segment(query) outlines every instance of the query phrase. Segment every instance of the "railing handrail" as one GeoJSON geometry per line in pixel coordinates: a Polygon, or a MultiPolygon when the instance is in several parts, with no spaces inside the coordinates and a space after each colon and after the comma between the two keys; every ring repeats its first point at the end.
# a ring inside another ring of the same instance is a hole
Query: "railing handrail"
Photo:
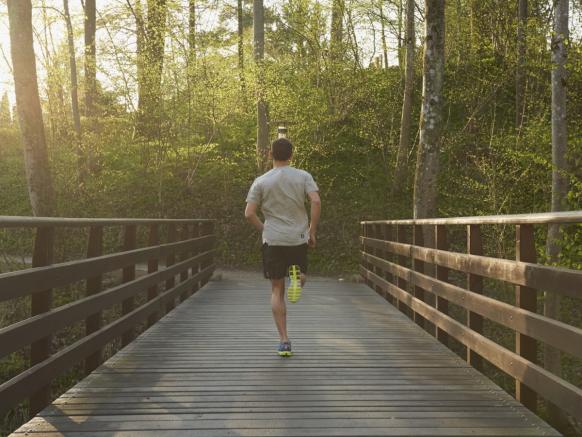
{"type": "Polygon", "coordinates": [[[0,228],[15,227],[37,227],[52,226],[59,227],[64,226],[68,227],[87,226],[107,226],[130,225],[167,224],[181,224],[202,223],[215,222],[215,219],[162,219],[140,218],[77,218],[55,217],[40,217],[18,216],[0,216],[0,228]]]}
{"type": "Polygon", "coordinates": [[[467,348],[467,362],[481,371],[483,358],[514,379],[516,384],[516,398],[530,409],[536,411],[538,394],[577,419],[582,419],[582,388],[571,384],[552,368],[545,369],[538,361],[537,349],[540,342],[577,359],[582,358],[582,329],[574,324],[563,322],[557,317],[538,313],[537,293],[559,294],[576,299],[582,299],[582,269],[543,265],[537,258],[535,225],[558,223],[582,224],[582,211],[564,213],[528,214],[510,216],[466,217],[446,219],[362,221],[362,247],[360,271],[367,284],[374,289],[445,344],[452,337],[467,348]],[[484,233],[481,225],[510,224],[515,225],[515,260],[484,255],[484,233]],[[515,338],[515,349],[486,336],[484,320],[488,320],[514,332],[515,338]],[[509,303],[493,295],[484,295],[486,278],[515,287],[515,303],[509,303]],[[449,240],[453,236],[466,244],[466,253],[449,240]],[[456,225],[465,225],[466,239],[459,231],[456,225]],[[454,315],[449,313],[449,302],[456,307],[454,315]],[[466,275],[466,284],[462,283],[459,274],[466,275]],[[449,277],[449,271],[457,272],[449,277]]]}
{"type": "Polygon", "coordinates": [[[79,362],[84,362],[85,372],[89,373],[103,362],[105,345],[119,337],[122,347],[134,340],[137,328],[154,325],[158,319],[207,283],[214,271],[215,219],[118,219],[23,217],[0,216],[0,229],[23,227],[33,234],[32,267],[0,274],[0,302],[30,296],[30,316],[0,328],[0,358],[30,347],[30,367],[6,381],[0,381],[0,415],[29,397],[31,414],[35,414],[50,403],[50,386],[53,380],[79,362]],[[86,255],[70,260],[55,262],[54,255],[56,232],[57,228],[85,228],[86,255]],[[52,351],[52,336],[61,330],[84,321],[85,335],[66,347],[52,351]],[[52,297],[53,290],[74,284],[81,289],[74,301],[53,306],[52,297]],[[123,240],[115,242],[115,252],[104,251],[104,226],[118,226],[123,240]],[[104,275],[122,269],[121,281],[103,282],[104,275]],[[136,266],[147,261],[147,274],[137,277],[136,266]],[[148,234],[147,241],[138,243],[138,228],[148,234]],[[105,311],[115,308],[107,317],[103,317],[105,311]]]}
{"type": "Polygon", "coordinates": [[[470,225],[489,224],[493,225],[498,224],[512,224],[516,225],[523,224],[561,224],[582,223],[582,209],[577,211],[542,213],[502,215],[441,218],[413,219],[391,220],[383,220],[361,221],[362,225],[384,224],[389,225],[470,225]]]}

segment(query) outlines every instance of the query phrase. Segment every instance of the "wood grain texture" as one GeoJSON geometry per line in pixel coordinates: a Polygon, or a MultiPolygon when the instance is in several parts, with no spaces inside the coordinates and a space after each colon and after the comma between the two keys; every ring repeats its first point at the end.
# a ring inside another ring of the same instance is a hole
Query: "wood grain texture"
{"type": "Polygon", "coordinates": [[[299,303],[288,306],[289,330],[295,355],[284,360],[274,353],[278,340],[271,316],[269,283],[252,274],[224,274],[221,281],[211,282],[151,328],[17,431],[14,435],[145,436],[320,436],[461,435],[541,436],[560,435],[364,285],[317,279],[309,282],[299,303]]]}

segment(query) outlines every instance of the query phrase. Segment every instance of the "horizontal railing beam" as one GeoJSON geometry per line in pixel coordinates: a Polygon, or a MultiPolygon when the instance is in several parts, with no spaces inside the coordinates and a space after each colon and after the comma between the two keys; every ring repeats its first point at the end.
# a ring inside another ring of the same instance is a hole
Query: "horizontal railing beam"
{"type": "Polygon", "coordinates": [[[36,227],[44,227],[48,226],[55,227],[75,227],[104,226],[137,225],[166,224],[181,224],[200,223],[215,222],[215,219],[168,219],[124,218],[71,218],[49,217],[6,216],[0,216],[0,228],[17,227],[27,228],[36,227]]]}
{"type": "Polygon", "coordinates": [[[411,220],[388,220],[366,221],[360,222],[364,225],[382,224],[403,225],[462,225],[481,224],[485,225],[489,224],[493,225],[506,224],[510,224],[514,225],[521,224],[544,224],[557,223],[561,224],[582,223],[582,210],[577,211],[548,213],[520,214],[510,215],[465,217],[449,218],[409,219],[411,220]]]}
{"type": "Polygon", "coordinates": [[[27,346],[36,340],[72,324],[90,315],[119,303],[125,299],[132,297],[141,292],[146,292],[148,288],[178,274],[183,270],[193,267],[201,261],[209,259],[214,251],[212,250],[200,254],[170,267],[141,277],[131,281],[62,306],[45,313],[24,320],[0,329],[0,358],[12,352],[27,346]]]}
{"type": "Polygon", "coordinates": [[[414,284],[465,309],[481,315],[504,326],[549,344],[563,351],[582,358],[582,329],[577,328],[544,316],[511,305],[480,294],[474,293],[465,289],[398,265],[364,252],[362,256],[365,261],[379,268],[414,284]]]}
{"type": "Polygon", "coordinates": [[[508,282],[517,285],[526,286],[575,298],[582,298],[582,271],[558,267],[547,266],[531,263],[466,254],[416,246],[408,244],[361,237],[364,245],[373,248],[383,249],[398,255],[413,258],[466,273],[474,274],[508,282]]]}
{"type": "Polygon", "coordinates": [[[63,286],[108,272],[122,268],[128,265],[145,262],[152,258],[161,258],[173,253],[199,248],[206,243],[210,244],[214,241],[215,235],[208,235],[188,240],[111,254],[93,258],[78,260],[42,267],[26,269],[7,273],[0,275],[0,302],[40,292],[48,288],[54,288],[63,286]]]}
{"type": "Polygon", "coordinates": [[[477,333],[449,316],[442,313],[381,277],[361,266],[360,271],[363,277],[390,294],[395,298],[404,302],[415,311],[469,348],[473,350],[504,372],[525,384],[562,409],[578,419],[582,418],[582,390],[513,352],[508,350],[482,335],[477,333]]]}
{"type": "Polygon", "coordinates": [[[39,388],[49,383],[68,369],[108,343],[155,312],[163,311],[167,302],[175,298],[184,291],[189,289],[196,281],[204,281],[211,276],[215,265],[210,265],[202,271],[160,295],[124,316],[56,353],[47,359],[39,363],[8,381],[0,385],[0,414],[4,414],[8,409],[17,404],[39,388]]]}

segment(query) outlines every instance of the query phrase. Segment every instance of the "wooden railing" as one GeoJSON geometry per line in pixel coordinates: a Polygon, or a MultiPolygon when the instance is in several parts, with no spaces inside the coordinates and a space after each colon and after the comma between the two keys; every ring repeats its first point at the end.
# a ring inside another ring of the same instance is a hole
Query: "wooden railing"
{"type": "Polygon", "coordinates": [[[516,380],[516,399],[535,412],[538,394],[578,419],[582,418],[582,390],[537,364],[537,342],[547,344],[578,359],[582,358],[582,329],[537,313],[538,292],[554,293],[576,299],[582,299],[582,271],[537,264],[534,231],[549,224],[582,224],[582,211],[567,213],[388,221],[362,221],[362,255],[361,274],[369,285],[444,343],[452,337],[466,347],[468,363],[481,370],[483,358],[516,380]],[[482,230],[485,225],[515,226],[515,260],[484,256],[482,230]],[[510,350],[483,335],[484,318],[508,328],[515,333],[515,350],[510,350]],[[485,295],[483,282],[487,278],[515,285],[515,305],[485,295]],[[461,239],[468,249],[464,253],[449,250],[451,233],[463,233],[461,239]],[[466,314],[463,321],[456,320],[449,311],[449,302],[466,314]],[[466,276],[466,286],[453,285],[452,276],[466,276]],[[428,235],[434,247],[424,247],[423,238],[428,235]]]}
{"type": "Polygon", "coordinates": [[[121,348],[131,342],[135,336],[137,324],[153,325],[161,316],[174,308],[177,300],[182,301],[205,284],[213,274],[214,222],[210,220],[118,219],[87,219],[8,217],[0,217],[0,228],[27,228],[35,232],[32,267],[0,275],[0,302],[30,296],[30,317],[0,329],[0,358],[30,346],[30,368],[0,385],[0,413],[4,413],[27,398],[30,398],[30,414],[34,415],[49,403],[51,382],[75,365],[83,361],[85,372],[89,373],[102,363],[104,346],[116,339],[121,339],[121,348]],[[63,228],[86,228],[86,258],[54,264],[55,231],[63,228]],[[58,351],[53,351],[53,336],[57,331],[84,321],[86,335],[58,351]],[[84,290],[82,298],[57,307],[52,306],[52,289],[81,282],[84,290]],[[117,230],[121,232],[122,251],[104,254],[104,228],[108,231],[117,230]],[[106,288],[102,285],[104,275],[116,270],[122,270],[121,282],[106,288]],[[104,326],[103,311],[111,309],[118,304],[122,307],[104,326]],[[147,273],[136,278],[136,265],[147,263],[147,273]],[[138,248],[137,236],[146,233],[147,246],[138,248]],[[165,241],[160,241],[163,234],[165,241]]]}

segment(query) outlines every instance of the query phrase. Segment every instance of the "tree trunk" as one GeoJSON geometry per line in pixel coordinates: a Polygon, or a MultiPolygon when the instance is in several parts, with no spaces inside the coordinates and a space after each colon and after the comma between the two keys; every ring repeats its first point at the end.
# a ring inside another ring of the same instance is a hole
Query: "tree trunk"
{"type": "Polygon", "coordinates": [[[332,60],[338,60],[342,58],[343,44],[343,24],[345,9],[344,0],[333,0],[332,5],[332,19],[331,23],[330,46],[330,53],[332,60]]]}
{"type": "Polygon", "coordinates": [[[415,0],[407,0],[406,7],[406,59],[405,80],[401,122],[399,146],[395,171],[392,190],[393,194],[400,194],[403,190],[406,179],[407,159],[410,148],[410,133],[412,117],[412,104],[414,88],[415,38],[415,18],[414,16],[415,0]]]}
{"type": "MultiPolygon", "coordinates": [[[[420,141],[417,158],[414,191],[414,218],[436,217],[437,213],[437,202],[438,190],[437,186],[439,169],[439,150],[440,146],[443,115],[443,100],[442,89],[444,77],[445,9],[445,0],[425,0],[425,40],[423,66],[423,100],[420,121],[420,141]]],[[[424,243],[432,248],[432,232],[427,232],[424,243]]]]}
{"type": "Polygon", "coordinates": [[[403,0],[399,0],[398,3],[398,30],[397,45],[398,65],[400,69],[402,75],[403,67],[402,43],[403,37],[402,39],[403,8],[403,0]]]}
{"type": "Polygon", "coordinates": [[[525,67],[526,45],[526,31],[528,15],[528,0],[518,0],[518,13],[517,36],[517,57],[516,80],[515,116],[515,125],[516,129],[520,129],[522,125],[525,109],[524,105],[525,85],[525,67]]]}
{"type": "Polygon", "coordinates": [[[244,96],[246,92],[246,87],[244,75],[244,38],[243,15],[243,0],[237,0],[237,12],[238,34],[238,59],[239,77],[241,85],[241,90],[244,96]]]}
{"type": "Polygon", "coordinates": [[[145,37],[142,42],[141,53],[142,63],[141,68],[142,72],[141,76],[142,84],[139,88],[141,92],[138,102],[138,131],[144,138],[149,139],[159,138],[161,126],[161,86],[163,67],[164,49],[167,9],[165,0],[148,0],[147,21],[145,25],[145,37]]]}
{"type": "Polygon", "coordinates": [[[96,0],[85,0],[84,28],[85,58],[85,114],[89,117],[95,116],[96,83],[96,47],[95,43],[96,25],[96,0]]]}
{"type": "Polygon", "coordinates": [[[257,119],[257,142],[256,146],[257,160],[257,164],[259,172],[265,170],[267,165],[269,148],[268,125],[267,104],[265,100],[264,60],[264,11],[263,0],[254,0],[253,6],[254,32],[254,52],[258,73],[257,119]]]}
{"type": "Polygon", "coordinates": [[[139,123],[141,111],[144,104],[143,100],[144,92],[143,88],[144,86],[144,69],[145,47],[145,21],[143,17],[143,12],[141,0],[136,0],[135,6],[136,36],[136,71],[138,94],[138,101],[137,120],[139,123]]]}
{"type": "Polygon", "coordinates": [[[78,100],[78,84],[76,59],[73,30],[69,9],[68,0],[63,0],[64,16],[66,24],[70,69],[71,91],[71,102],[72,114],[75,132],[77,136],[77,140],[79,140],[81,135],[81,127],[78,100]]]}
{"type": "Polygon", "coordinates": [[[25,167],[29,194],[33,215],[38,216],[53,216],[55,212],[55,198],[49,166],[48,153],[45,138],[41,106],[39,98],[35,56],[33,46],[32,15],[32,6],[30,0],[7,0],[8,9],[12,60],[18,118],[24,147],[25,167]]]}
{"type": "MultiPolygon", "coordinates": [[[[551,77],[552,85],[552,160],[553,164],[552,177],[552,194],[551,205],[552,211],[563,211],[567,209],[568,180],[566,175],[567,167],[567,113],[566,109],[567,89],[567,73],[566,66],[569,31],[568,23],[569,9],[568,0],[556,0],[554,4],[554,27],[551,44],[553,69],[551,77]]],[[[559,225],[553,224],[548,227],[547,246],[547,251],[550,262],[558,263],[561,250],[561,229],[559,225]]],[[[561,375],[561,365],[560,352],[548,345],[544,345],[544,367],[551,372],[559,376],[561,375]]],[[[545,292],[544,313],[548,318],[559,319],[560,309],[560,298],[558,294],[545,292]]],[[[563,416],[558,408],[549,403],[548,409],[552,423],[558,426],[564,422],[563,416]]]]}
{"type": "Polygon", "coordinates": [[[194,64],[196,60],[196,18],[197,20],[196,13],[196,0],[189,0],[189,32],[188,36],[189,48],[189,53],[191,64],[194,64]]]}
{"type": "Polygon", "coordinates": [[[76,150],[77,154],[79,183],[83,184],[86,178],[86,161],[82,147],[81,134],[81,125],[78,95],[78,81],[73,29],[70,14],[68,0],[63,0],[64,16],[66,24],[70,67],[71,93],[71,106],[75,135],[76,150]]]}
{"type": "Polygon", "coordinates": [[[380,3],[379,8],[381,27],[381,34],[383,53],[384,68],[387,69],[388,67],[388,49],[385,31],[385,18],[384,14],[383,5],[384,4],[380,3]]]}

